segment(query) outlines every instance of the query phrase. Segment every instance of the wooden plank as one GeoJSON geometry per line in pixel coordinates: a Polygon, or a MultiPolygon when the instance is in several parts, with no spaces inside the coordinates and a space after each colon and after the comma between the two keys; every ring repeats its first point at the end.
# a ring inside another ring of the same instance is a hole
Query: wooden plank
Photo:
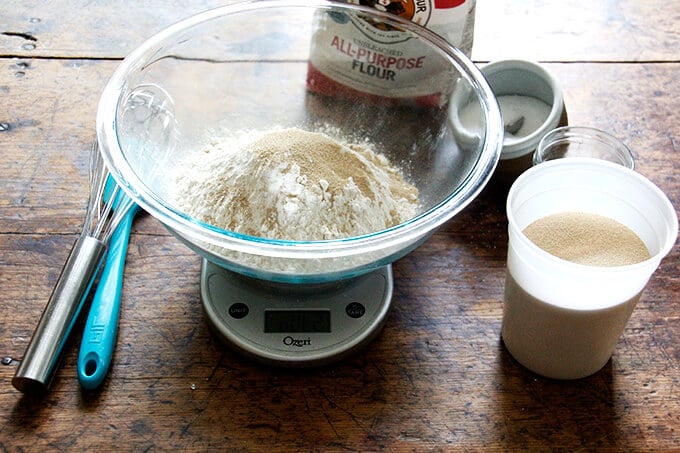
{"type": "MultiPolygon", "coordinates": [[[[662,448],[674,445],[680,402],[673,396],[677,383],[674,342],[679,319],[676,314],[659,320],[658,313],[673,313],[673,302],[659,295],[660,286],[653,282],[649,297],[644,297],[621,341],[610,365],[593,377],[567,384],[538,377],[518,366],[499,343],[500,303],[504,252],[499,248],[481,261],[475,248],[462,246],[453,235],[437,234],[425,245],[395,265],[395,305],[383,334],[369,347],[341,364],[312,370],[281,370],[256,365],[224,348],[210,333],[202,317],[196,292],[198,260],[170,238],[133,237],[119,342],[111,374],[100,393],[81,393],[75,377],[77,337],[73,339],[47,402],[22,399],[9,385],[14,366],[0,367],[0,421],[4,437],[13,448],[93,448],[170,449],[262,446],[270,448],[366,450],[408,448],[538,448],[548,446],[570,448],[662,448]]],[[[21,350],[35,313],[15,315],[21,308],[4,299],[6,322],[2,350],[21,350]]],[[[663,278],[673,278],[678,270],[664,266],[663,278]]],[[[468,224],[473,211],[458,220],[468,224]]]]}
{"type": "MultiPolygon", "coordinates": [[[[478,0],[473,56],[477,62],[508,58],[520,58],[544,61],[677,61],[680,36],[677,25],[677,8],[674,3],[662,0],[642,1],[630,0],[589,2],[554,0],[534,0],[518,2],[507,0],[478,0]]],[[[85,0],[72,1],[67,3],[31,0],[17,3],[7,2],[0,3],[0,16],[3,20],[0,31],[0,54],[23,57],[122,58],[146,39],[163,28],[190,15],[224,4],[233,4],[234,0],[196,0],[189,2],[161,2],[149,0],[140,2],[105,2],[93,6],[85,0]]]]}
{"type": "Polygon", "coordinates": [[[95,135],[95,114],[100,92],[117,62],[94,62],[82,60],[70,60],[2,59],[0,81],[3,108],[0,114],[0,121],[6,125],[0,135],[4,155],[0,163],[3,191],[0,198],[4,212],[12,212],[0,219],[0,231],[13,233],[46,232],[77,233],[82,226],[89,191],[88,182],[90,152],[95,135]]]}
{"type": "MultiPolygon", "coordinates": [[[[384,331],[368,348],[339,364],[312,370],[283,370],[260,366],[226,349],[210,331],[201,312],[198,290],[199,257],[175,240],[156,220],[144,215],[134,225],[125,283],[119,337],[111,373],[100,392],[87,393],[79,390],[75,366],[83,319],[77,325],[51,392],[42,401],[25,398],[10,385],[17,363],[0,366],[0,447],[9,450],[214,450],[218,449],[359,450],[545,450],[550,449],[679,450],[680,402],[677,397],[680,318],[676,307],[680,289],[680,245],[676,245],[653,277],[618,344],[611,362],[598,374],[575,382],[560,382],[541,378],[520,367],[503,348],[499,337],[507,239],[503,193],[490,188],[456,218],[446,224],[421,247],[395,264],[394,306],[384,331]]],[[[83,219],[86,195],[88,151],[94,132],[94,115],[99,94],[117,61],[0,59],[0,121],[12,126],[0,133],[0,342],[0,356],[20,359],[83,219]]],[[[636,154],[639,170],[662,188],[677,208],[680,204],[678,142],[680,135],[678,64],[587,64],[548,64],[563,84],[571,123],[599,127],[620,137],[636,154]]]]}
{"type": "Polygon", "coordinates": [[[477,15],[473,56],[477,62],[511,58],[547,61],[678,61],[678,49],[680,45],[680,30],[677,25],[678,17],[677,4],[661,0],[639,1],[632,0],[583,2],[576,0],[530,0],[519,2],[509,0],[479,1],[477,3],[477,15]]]}
{"type": "MultiPolygon", "coordinates": [[[[0,121],[8,125],[8,130],[0,132],[5,153],[0,164],[0,178],[5,189],[0,196],[0,205],[13,210],[0,219],[0,232],[30,233],[41,232],[57,232],[73,234],[79,231],[84,217],[87,195],[89,152],[94,135],[95,114],[100,92],[116,66],[117,62],[72,60],[0,60],[4,70],[0,74],[0,85],[5,108],[0,114],[0,121]],[[21,77],[15,76],[19,68],[26,73],[21,77]]],[[[630,146],[636,156],[639,171],[672,188],[679,172],[680,161],[670,158],[677,149],[677,131],[680,115],[674,103],[680,94],[676,64],[627,65],[611,64],[589,64],[576,67],[569,65],[546,65],[562,83],[571,124],[596,127],[613,133],[630,146]]],[[[670,193],[671,201],[678,202],[678,195],[670,193]]]]}
{"type": "Polygon", "coordinates": [[[149,0],[141,2],[104,2],[94,5],[85,0],[69,2],[45,2],[37,0],[30,0],[25,2],[0,4],[0,15],[3,19],[0,32],[0,55],[9,55],[24,57],[115,58],[122,58],[148,38],[165,27],[191,15],[225,4],[234,3],[234,0],[194,0],[190,2],[175,1],[169,2],[149,0]]]}

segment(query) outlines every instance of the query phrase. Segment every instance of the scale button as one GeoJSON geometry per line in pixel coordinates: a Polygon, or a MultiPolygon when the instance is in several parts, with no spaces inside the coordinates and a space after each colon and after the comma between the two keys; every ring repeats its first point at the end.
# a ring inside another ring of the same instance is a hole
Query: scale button
{"type": "Polygon", "coordinates": [[[363,316],[365,314],[366,310],[364,306],[360,303],[356,302],[352,302],[346,306],[346,312],[349,317],[354,318],[359,318],[363,316]]]}
{"type": "Polygon", "coordinates": [[[247,305],[243,303],[234,303],[229,307],[228,312],[230,316],[236,319],[241,319],[248,315],[249,309],[247,305]]]}

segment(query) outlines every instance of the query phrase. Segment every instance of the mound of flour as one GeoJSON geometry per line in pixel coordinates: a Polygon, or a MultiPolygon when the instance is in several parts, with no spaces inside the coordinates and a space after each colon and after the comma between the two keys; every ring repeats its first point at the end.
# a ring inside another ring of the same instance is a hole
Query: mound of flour
{"type": "Polygon", "coordinates": [[[372,233],[396,225],[413,217],[418,210],[418,190],[406,181],[400,171],[382,155],[374,152],[368,144],[343,144],[322,133],[291,128],[261,133],[246,134],[239,137],[215,137],[203,150],[190,156],[179,168],[175,177],[177,206],[182,210],[198,219],[218,227],[248,235],[284,240],[318,240],[335,239],[372,233]]]}

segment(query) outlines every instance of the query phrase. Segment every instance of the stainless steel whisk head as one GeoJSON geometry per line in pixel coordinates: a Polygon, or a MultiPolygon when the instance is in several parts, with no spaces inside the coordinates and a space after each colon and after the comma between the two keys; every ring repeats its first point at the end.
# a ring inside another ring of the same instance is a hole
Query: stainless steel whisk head
{"type": "Polygon", "coordinates": [[[103,162],[98,146],[98,142],[95,139],[90,157],[90,192],[85,221],[83,227],[83,234],[100,239],[107,247],[111,236],[133,203],[129,197],[118,196],[123,191],[110,176],[109,172],[103,162]]]}
{"type": "Polygon", "coordinates": [[[16,373],[12,381],[14,387],[25,393],[44,393],[49,388],[64,345],[87,296],[105,255],[111,235],[132,205],[132,201],[127,197],[118,197],[120,189],[109,175],[99,152],[98,145],[95,140],[90,155],[90,194],[83,228],[71,251],[16,373]]]}

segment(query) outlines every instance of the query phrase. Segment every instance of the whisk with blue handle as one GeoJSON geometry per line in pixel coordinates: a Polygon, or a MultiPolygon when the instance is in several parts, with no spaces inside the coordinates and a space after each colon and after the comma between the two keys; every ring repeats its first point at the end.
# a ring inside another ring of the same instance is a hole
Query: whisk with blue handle
{"type": "MultiPolygon", "coordinates": [[[[22,392],[36,394],[45,393],[49,388],[65,344],[100,267],[112,234],[133,203],[129,198],[114,207],[115,192],[109,197],[104,197],[105,183],[108,173],[100,155],[97,142],[95,140],[90,157],[90,193],[87,210],[82,232],[76,241],[70,253],[12,381],[13,386],[22,392]]],[[[112,190],[119,191],[117,186],[112,190]]]]}
{"type": "MultiPolygon", "coordinates": [[[[111,237],[105,262],[99,278],[99,282],[91,302],[87,319],[83,332],[78,359],[77,373],[80,384],[85,390],[94,390],[102,384],[107,374],[111,363],[117,335],[123,283],[123,277],[130,232],[134,217],[143,210],[134,202],[111,237]]],[[[117,184],[110,175],[105,186],[105,197],[110,197],[117,184]]],[[[114,210],[118,204],[127,202],[127,195],[119,190],[115,201],[114,210]]]]}

